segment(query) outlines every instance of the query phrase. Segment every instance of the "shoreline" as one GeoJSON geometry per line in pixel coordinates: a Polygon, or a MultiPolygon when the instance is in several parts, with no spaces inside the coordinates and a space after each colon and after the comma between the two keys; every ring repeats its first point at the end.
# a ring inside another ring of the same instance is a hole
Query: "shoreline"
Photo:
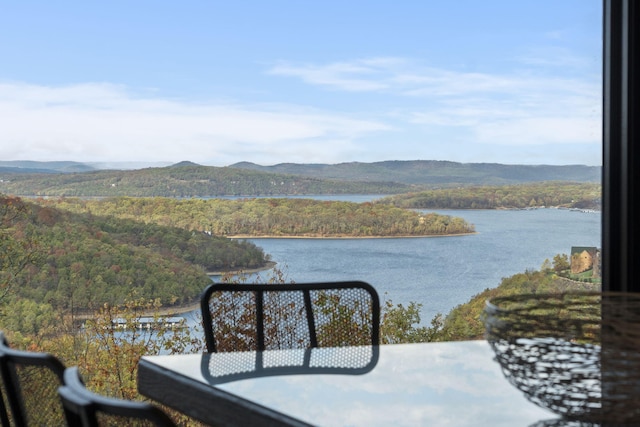
{"type": "MultiPolygon", "coordinates": [[[[164,316],[169,316],[169,317],[186,313],[193,311],[200,310],[200,299],[180,306],[162,307],[155,311],[143,314],[143,316],[151,316],[155,315],[164,316]]],[[[263,271],[270,270],[278,264],[273,261],[268,261],[265,266],[256,268],[235,270],[206,272],[206,273],[209,278],[227,275],[251,274],[263,271]]]]}
{"type": "Polygon", "coordinates": [[[267,261],[265,266],[249,269],[240,269],[234,270],[218,271],[206,272],[207,276],[211,277],[214,276],[235,275],[242,274],[250,274],[271,269],[277,265],[277,263],[273,261],[267,261]]]}
{"type": "Polygon", "coordinates": [[[236,235],[223,236],[230,239],[380,239],[411,238],[427,238],[450,237],[474,235],[479,233],[476,231],[473,232],[464,233],[444,234],[418,235],[405,235],[383,236],[340,236],[326,235],[322,236],[314,235],[305,236],[295,235],[236,235]]]}
{"type": "MultiPolygon", "coordinates": [[[[381,239],[404,238],[432,238],[462,236],[478,234],[478,232],[472,232],[468,233],[449,234],[439,235],[417,235],[381,236],[280,236],[274,235],[258,236],[244,235],[224,236],[230,239],[345,239],[381,239]]],[[[151,317],[155,316],[168,317],[177,316],[194,311],[200,311],[200,300],[198,299],[189,303],[180,306],[162,307],[162,306],[155,310],[141,313],[140,317],[151,317]]],[[[251,274],[269,270],[276,266],[278,262],[268,261],[264,266],[256,268],[219,271],[209,271],[204,273],[211,278],[227,275],[251,274]]]]}
{"type": "MultiPolygon", "coordinates": [[[[469,233],[464,233],[437,235],[409,235],[387,236],[288,236],[266,235],[262,236],[242,235],[224,236],[230,239],[328,239],[340,239],[344,240],[349,239],[382,239],[405,238],[437,238],[461,236],[474,235],[479,232],[471,232],[469,233]]],[[[200,300],[180,306],[166,307],[160,307],[158,310],[151,313],[144,313],[143,316],[151,316],[155,314],[162,316],[172,316],[186,313],[200,309],[200,300]]],[[[265,266],[256,268],[222,271],[205,272],[209,278],[223,276],[229,274],[233,275],[242,274],[251,274],[272,269],[278,264],[273,261],[268,261],[265,266]]]]}

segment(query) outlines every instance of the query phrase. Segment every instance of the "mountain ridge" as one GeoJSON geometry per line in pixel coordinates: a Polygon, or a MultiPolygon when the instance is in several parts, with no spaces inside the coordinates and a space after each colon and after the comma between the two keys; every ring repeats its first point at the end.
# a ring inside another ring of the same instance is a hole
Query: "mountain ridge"
{"type": "Polygon", "coordinates": [[[447,183],[470,184],[509,184],[540,181],[554,181],[599,182],[601,178],[602,168],[598,166],[577,165],[515,165],[495,163],[464,163],[436,160],[391,160],[371,163],[351,162],[333,164],[312,164],[282,163],[271,166],[264,166],[249,162],[239,162],[228,167],[266,172],[284,173],[308,176],[316,178],[362,181],[389,181],[407,184],[443,184],[447,183]],[[475,183],[474,178],[480,181],[475,183]]]}
{"type": "Polygon", "coordinates": [[[114,196],[149,197],[169,197],[272,196],[325,194],[394,194],[431,189],[481,185],[509,185],[548,181],[600,183],[602,170],[597,166],[573,165],[508,165],[493,163],[461,163],[446,161],[393,161],[369,163],[355,162],[335,164],[308,164],[284,163],[272,166],[263,166],[246,161],[223,167],[200,165],[190,161],[182,161],[168,166],[126,170],[81,170],[81,164],[29,163],[30,169],[0,168],[0,193],[27,196],[109,197],[114,196]],[[59,167],[58,172],[51,172],[51,167],[59,167]]]}

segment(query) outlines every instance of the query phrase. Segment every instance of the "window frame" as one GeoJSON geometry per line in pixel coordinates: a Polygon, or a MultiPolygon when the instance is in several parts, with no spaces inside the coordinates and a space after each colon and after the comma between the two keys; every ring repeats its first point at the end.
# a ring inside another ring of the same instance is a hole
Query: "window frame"
{"type": "Polygon", "coordinates": [[[603,165],[602,188],[603,202],[602,225],[602,275],[603,291],[640,292],[640,280],[635,280],[636,260],[640,260],[640,243],[637,238],[640,227],[640,151],[635,147],[640,125],[640,97],[638,91],[640,44],[638,40],[638,29],[640,25],[640,4],[631,0],[603,0],[603,165]]]}

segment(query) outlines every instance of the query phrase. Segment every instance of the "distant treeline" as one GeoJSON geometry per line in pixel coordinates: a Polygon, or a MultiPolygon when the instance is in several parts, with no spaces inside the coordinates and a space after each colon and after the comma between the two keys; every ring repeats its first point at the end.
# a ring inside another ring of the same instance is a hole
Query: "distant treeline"
{"type": "Polygon", "coordinates": [[[235,200],[213,199],[133,198],[111,198],[102,200],[64,199],[39,200],[39,203],[72,211],[126,218],[204,232],[215,235],[232,236],[321,237],[378,237],[443,235],[475,232],[474,227],[461,218],[434,214],[421,215],[417,212],[381,204],[279,198],[235,200]]]}
{"type": "Polygon", "coordinates": [[[601,203],[601,185],[593,183],[544,182],[540,183],[501,186],[483,186],[451,188],[432,190],[387,197],[376,202],[404,208],[423,209],[511,209],[535,207],[560,207],[586,209],[600,209],[601,203]]]}
{"type": "Polygon", "coordinates": [[[23,173],[19,174],[13,173],[0,174],[0,192],[21,196],[109,197],[116,196],[147,197],[175,197],[179,198],[192,197],[294,195],[307,194],[395,194],[408,191],[412,188],[406,184],[386,182],[351,182],[323,179],[279,173],[271,173],[224,167],[201,166],[186,162],[171,167],[155,168],[122,171],[106,170],[77,173],[23,173]]]}
{"type": "Polygon", "coordinates": [[[229,167],[266,172],[307,176],[322,179],[330,179],[346,181],[388,181],[430,187],[481,185],[511,185],[532,182],[553,181],[576,182],[600,182],[602,168],[598,166],[574,165],[510,165],[494,163],[462,163],[447,161],[425,160],[417,160],[399,161],[395,160],[369,163],[353,162],[334,164],[307,164],[283,163],[271,166],[263,166],[247,162],[237,163],[229,167]]]}
{"type": "Polygon", "coordinates": [[[21,196],[110,197],[117,196],[144,197],[179,197],[264,196],[331,194],[396,194],[435,188],[451,188],[474,185],[513,185],[531,182],[554,181],[600,183],[601,167],[578,165],[513,165],[416,160],[412,161],[389,161],[370,163],[352,162],[333,165],[323,164],[298,164],[288,163],[271,166],[263,166],[244,162],[226,167],[201,166],[187,161],[170,166],[127,170],[93,170],[87,165],[64,162],[0,162],[10,167],[0,168],[0,192],[21,196]],[[32,167],[53,168],[48,170],[28,169],[32,167]]]}

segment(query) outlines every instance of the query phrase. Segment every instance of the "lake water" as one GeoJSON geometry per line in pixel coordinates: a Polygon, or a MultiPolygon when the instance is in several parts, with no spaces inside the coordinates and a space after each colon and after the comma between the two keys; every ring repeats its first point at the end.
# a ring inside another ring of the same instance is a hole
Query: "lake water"
{"type": "MultiPolygon", "coordinates": [[[[536,209],[532,210],[484,210],[426,211],[458,216],[475,225],[478,234],[463,236],[419,238],[367,239],[248,239],[265,250],[286,274],[288,279],[297,282],[352,280],[363,280],[374,286],[382,299],[404,304],[413,301],[422,304],[422,323],[427,324],[436,313],[446,314],[457,305],[467,302],[471,297],[487,288],[498,287],[502,278],[530,269],[539,269],[543,262],[560,253],[569,254],[572,246],[600,246],[601,214],[597,212],[583,212],[560,209],[536,209]]],[[[361,202],[371,200],[371,196],[335,196],[330,199],[350,200],[361,202]]],[[[269,272],[261,272],[260,277],[269,277],[269,272]]]]}

